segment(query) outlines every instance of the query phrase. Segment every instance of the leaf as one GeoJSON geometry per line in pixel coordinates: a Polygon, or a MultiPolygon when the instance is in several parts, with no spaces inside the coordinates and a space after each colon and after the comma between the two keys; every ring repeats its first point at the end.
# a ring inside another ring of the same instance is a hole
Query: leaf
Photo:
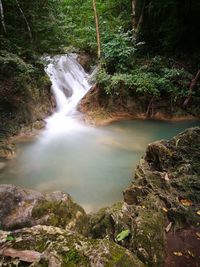
{"type": "Polygon", "coordinates": [[[182,204],[183,205],[188,207],[192,205],[193,204],[191,200],[187,199],[181,199],[180,201],[182,204]]]}
{"type": "Polygon", "coordinates": [[[12,236],[8,235],[6,238],[6,241],[14,241],[16,239],[12,236]]]}
{"type": "Polygon", "coordinates": [[[167,181],[169,181],[170,180],[168,174],[169,173],[165,173],[164,179],[167,181]]]}
{"type": "Polygon", "coordinates": [[[165,229],[166,232],[168,233],[170,230],[172,226],[172,222],[170,222],[165,229]]]}
{"type": "Polygon", "coordinates": [[[179,257],[183,256],[182,252],[177,251],[179,252],[174,251],[173,253],[174,255],[179,257]]]}
{"type": "Polygon", "coordinates": [[[196,232],[196,235],[199,239],[200,237],[200,232],[196,232]]]}
{"type": "Polygon", "coordinates": [[[168,209],[164,207],[162,207],[162,209],[166,214],[168,211],[168,209]]]}
{"type": "Polygon", "coordinates": [[[187,251],[189,255],[193,258],[195,257],[195,254],[191,251],[189,250],[187,251]]]}
{"type": "Polygon", "coordinates": [[[122,241],[123,240],[130,235],[130,230],[124,230],[118,234],[116,238],[117,241],[122,241]]]}
{"type": "Polygon", "coordinates": [[[196,213],[196,214],[200,216],[200,211],[199,209],[196,213]]]}

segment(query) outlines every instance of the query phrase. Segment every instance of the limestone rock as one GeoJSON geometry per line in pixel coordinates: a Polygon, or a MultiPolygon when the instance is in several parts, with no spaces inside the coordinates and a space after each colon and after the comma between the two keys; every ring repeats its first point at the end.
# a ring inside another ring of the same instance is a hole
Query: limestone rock
{"type": "Polygon", "coordinates": [[[55,227],[38,225],[31,228],[25,228],[20,230],[9,232],[1,232],[1,235],[5,235],[8,237],[0,245],[0,264],[3,263],[3,266],[13,266],[12,263],[18,261],[19,266],[50,266],[57,267],[61,266],[84,267],[102,267],[106,266],[119,267],[145,267],[145,265],[134,255],[124,248],[121,247],[114,243],[107,240],[94,240],[86,238],[76,233],[55,227]]]}
{"type": "Polygon", "coordinates": [[[44,194],[31,190],[27,189],[23,189],[17,186],[3,184],[5,185],[0,185],[0,221],[1,229],[7,230],[18,229],[24,227],[28,227],[39,224],[46,225],[58,226],[63,228],[67,228],[71,230],[76,230],[85,233],[87,230],[87,216],[82,208],[78,204],[74,203],[71,197],[67,194],[60,191],[57,191],[50,194],[44,194]]]}

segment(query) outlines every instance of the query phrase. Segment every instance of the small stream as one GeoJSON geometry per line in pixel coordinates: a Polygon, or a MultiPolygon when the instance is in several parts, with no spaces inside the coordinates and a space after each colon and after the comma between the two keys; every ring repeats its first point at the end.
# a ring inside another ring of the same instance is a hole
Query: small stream
{"type": "Polygon", "coordinates": [[[87,81],[88,76],[76,61],[74,55],[69,56],[62,56],[55,58],[48,66],[46,70],[52,82],[53,88],[57,101],[57,109],[54,115],[47,119],[47,126],[40,136],[31,141],[18,143],[18,157],[9,162],[6,168],[0,173],[0,183],[9,183],[46,192],[56,190],[62,190],[68,193],[89,212],[111,204],[122,199],[122,191],[132,180],[134,169],[140,158],[144,154],[146,147],[150,142],[161,139],[169,139],[181,131],[189,127],[196,126],[200,126],[199,122],[194,121],[170,123],[171,122],[147,121],[126,121],[114,122],[109,125],[97,128],[85,125],[81,120],[82,115],[77,112],[76,108],[77,104],[91,86],[87,81]]]}

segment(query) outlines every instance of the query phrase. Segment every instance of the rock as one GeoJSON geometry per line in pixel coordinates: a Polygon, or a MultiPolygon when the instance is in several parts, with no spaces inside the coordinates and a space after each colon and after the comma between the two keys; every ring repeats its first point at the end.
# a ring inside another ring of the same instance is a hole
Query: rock
{"type": "Polygon", "coordinates": [[[128,205],[137,204],[141,202],[142,197],[146,195],[146,190],[144,186],[140,186],[132,185],[123,192],[124,200],[128,205]]]}
{"type": "Polygon", "coordinates": [[[164,259],[165,255],[164,244],[164,233],[163,229],[164,221],[164,216],[162,211],[161,213],[160,207],[162,202],[160,201],[152,195],[141,204],[139,205],[129,205],[125,203],[120,203],[116,204],[109,208],[102,209],[97,213],[91,216],[90,221],[90,236],[94,238],[107,238],[115,242],[128,249],[140,258],[140,260],[149,266],[162,266],[164,259]],[[121,232],[127,230],[131,233],[121,241],[117,242],[117,237],[121,232]]]}
{"type": "MultiPolygon", "coordinates": [[[[140,260],[149,266],[164,266],[165,257],[168,252],[166,247],[168,236],[176,229],[182,229],[195,227],[196,231],[200,233],[200,217],[197,212],[200,208],[200,162],[200,127],[189,129],[176,136],[169,141],[158,141],[149,145],[146,151],[146,155],[140,161],[135,171],[134,179],[131,185],[123,191],[124,199],[124,203],[115,204],[111,207],[103,209],[91,216],[89,225],[90,229],[90,236],[94,238],[107,238],[127,248],[140,258],[140,260]],[[124,240],[117,242],[117,235],[126,229],[131,233],[124,240]]],[[[195,246],[194,251],[199,250],[195,246]]],[[[191,240],[192,237],[187,239],[191,240]]]]}
{"type": "Polygon", "coordinates": [[[0,221],[1,229],[6,230],[19,229],[23,227],[30,227],[37,224],[46,225],[58,226],[64,228],[72,230],[76,230],[82,233],[87,233],[87,217],[84,210],[78,204],[74,203],[70,195],[64,193],[59,191],[54,192],[50,194],[42,194],[33,190],[25,189],[12,185],[0,185],[0,221]]]}
{"type": "Polygon", "coordinates": [[[57,267],[62,266],[87,267],[102,267],[106,266],[119,267],[145,267],[145,265],[134,255],[127,250],[108,240],[94,240],[86,238],[76,233],[55,227],[38,225],[33,227],[10,232],[2,232],[0,233],[8,238],[1,242],[0,257],[0,263],[3,262],[3,266],[13,266],[12,264],[17,261],[20,266],[48,266],[57,267]]]}
{"type": "Polygon", "coordinates": [[[91,62],[92,60],[90,55],[86,53],[81,53],[77,56],[77,60],[80,65],[85,69],[85,71],[89,72],[90,70],[91,62]]]}
{"type": "Polygon", "coordinates": [[[166,235],[163,230],[171,223],[173,225],[170,229],[175,227],[186,228],[193,226],[196,227],[200,224],[200,217],[196,215],[196,211],[200,205],[200,198],[199,194],[200,186],[200,152],[200,127],[189,129],[178,135],[169,141],[161,141],[150,144],[147,149],[145,157],[140,162],[136,169],[133,183],[124,192],[124,200],[127,204],[136,205],[135,209],[138,213],[134,221],[135,225],[132,232],[139,257],[145,262],[154,266],[159,262],[163,263],[165,252],[166,235]],[[186,207],[181,203],[191,203],[186,207]]]}
{"type": "Polygon", "coordinates": [[[6,167],[6,163],[4,162],[0,162],[0,171],[6,167]]]}
{"type": "Polygon", "coordinates": [[[0,142],[0,159],[7,160],[13,159],[16,155],[16,146],[12,143],[6,143],[8,142],[4,140],[3,142],[0,142]]]}

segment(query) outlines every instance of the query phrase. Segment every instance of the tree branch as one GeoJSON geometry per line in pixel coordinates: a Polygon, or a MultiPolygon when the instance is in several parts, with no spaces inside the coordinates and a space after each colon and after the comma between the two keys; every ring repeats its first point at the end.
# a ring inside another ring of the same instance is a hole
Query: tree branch
{"type": "Polygon", "coordinates": [[[2,1],[0,0],[0,7],[1,21],[3,28],[5,33],[7,33],[6,28],[4,17],[4,13],[3,8],[2,1]]]}
{"type": "Polygon", "coordinates": [[[192,92],[194,88],[197,83],[197,82],[200,77],[200,71],[199,69],[196,75],[192,80],[190,84],[189,90],[189,94],[185,101],[184,100],[183,107],[186,107],[188,104],[192,96],[192,92]]]}
{"type": "Polygon", "coordinates": [[[33,38],[32,34],[31,29],[25,15],[21,7],[20,6],[19,2],[17,1],[19,0],[15,0],[18,7],[23,17],[27,27],[28,31],[31,44],[33,43],[33,38]]]}

